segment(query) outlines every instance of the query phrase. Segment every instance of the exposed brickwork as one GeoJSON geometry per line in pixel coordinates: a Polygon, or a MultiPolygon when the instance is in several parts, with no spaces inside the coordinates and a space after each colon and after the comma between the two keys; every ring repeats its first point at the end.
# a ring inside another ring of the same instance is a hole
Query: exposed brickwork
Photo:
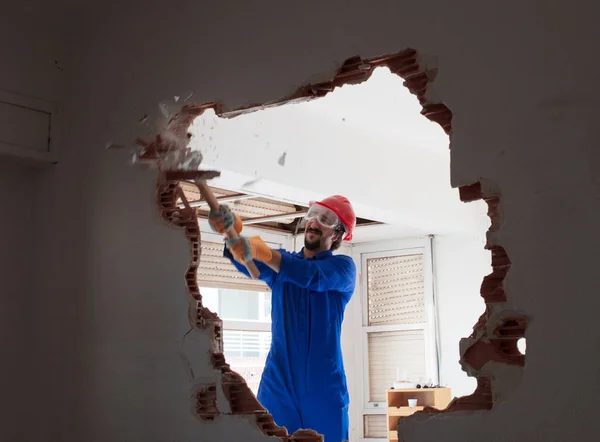
{"type": "Polygon", "coordinates": [[[292,94],[274,103],[252,105],[238,110],[225,112],[221,106],[214,104],[215,112],[220,115],[224,114],[229,117],[241,114],[253,109],[271,105],[277,105],[303,100],[323,97],[338,87],[348,84],[358,84],[367,81],[376,67],[386,66],[394,73],[400,76],[405,80],[404,85],[416,96],[423,107],[422,114],[432,121],[437,122],[448,135],[451,129],[451,121],[452,115],[449,109],[442,103],[429,103],[426,98],[427,86],[433,79],[436,73],[435,69],[428,69],[420,66],[417,52],[413,49],[407,49],[396,54],[369,59],[362,59],[358,56],[347,59],[342,65],[331,81],[303,86],[299,88],[292,94]]]}
{"type": "Polygon", "coordinates": [[[216,404],[217,394],[217,385],[210,385],[199,389],[195,393],[195,412],[197,416],[204,420],[212,420],[220,414],[216,404]]]}
{"type": "MultiPolygon", "coordinates": [[[[488,240],[486,248],[491,251],[493,272],[485,277],[481,287],[481,294],[486,304],[486,309],[473,328],[473,332],[468,339],[472,344],[464,352],[463,361],[476,371],[480,370],[488,361],[494,361],[523,366],[525,361],[525,356],[520,353],[517,347],[517,341],[525,335],[528,318],[520,314],[514,314],[490,331],[489,322],[492,317],[492,311],[502,311],[506,301],[504,289],[504,280],[512,263],[503,247],[492,243],[488,240]]],[[[465,202],[469,202],[483,199],[488,205],[488,215],[492,221],[489,231],[494,232],[499,229],[501,223],[499,206],[500,200],[497,195],[485,195],[480,182],[471,185],[459,187],[460,199],[465,202]]]]}
{"type": "MultiPolygon", "coordinates": [[[[163,218],[173,225],[183,229],[190,244],[191,253],[189,266],[185,278],[190,298],[189,318],[192,326],[211,332],[213,337],[210,351],[212,367],[221,373],[221,385],[196,386],[194,410],[200,419],[215,419],[220,413],[217,406],[217,388],[221,388],[230,406],[231,413],[256,416],[256,424],[266,435],[279,437],[283,441],[321,441],[323,437],[310,430],[300,430],[290,436],[285,429],[276,425],[271,417],[261,406],[240,375],[232,371],[223,354],[222,323],[218,316],[202,306],[202,298],[197,284],[196,273],[200,260],[200,234],[195,210],[188,206],[183,209],[178,207],[178,198],[186,204],[185,197],[178,186],[179,180],[199,178],[199,174],[207,179],[217,176],[218,172],[198,172],[169,171],[162,173],[158,185],[158,202],[163,218]]],[[[435,78],[436,70],[420,67],[418,53],[412,49],[407,49],[397,54],[364,60],[357,56],[346,60],[331,81],[303,86],[290,95],[274,103],[259,104],[232,111],[226,110],[218,103],[185,106],[168,122],[168,131],[177,139],[189,138],[188,129],[193,120],[208,108],[213,108],[217,115],[231,117],[263,107],[322,97],[345,84],[356,84],[367,80],[377,66],[386,66],[393,72],[404,78],[404,85],[416,96],[423,107],[422,114],[430,120],[438,123],[447,134],[451,133],[452,112],[443,104],[428,102],[426,96],[428,85],[435,78]]],[[[470,338],[474,343],[466,350],[463,361],[478,371],[487,361],[498,361],[513,364],[523,365],[525,357],[516,350],[516,341],[523,336],[528,319],[522,316],[506,318],[502,324],[489,332],[488,325],[493,305],[499,305],[506,301],[503,284],[504,279],[510,267],[510,261],[502,246],[488,244],[486,248],[491,251],[493,272],[485,277],[481,287],[481,294],[486,303],[486,310],[477,323],[470,338]]],[[[492,382],[487,376],[477,376],[477,388],[473,394],[455,399],[445,411],[425,408],[424,413],[436,413],[471,410],[488,410],[492,408],[492,382]]],[[[500,227],[499,196],[484,196],[480,183],[459,187],[461,200],[466,202],[484,199],[489,207],[488,214],[493,222],[489,231],[495,231],[500,227]]],[[[140,161],[156,164],[160,170],[160,156],[167,151],[172,139],[159,135],[151,142],[136,140],[143,150],[139,157],[140,161]]]]}
{"type": "MultiPolygon", "coordinates": [[[[498,245],[492,244],[488,241],[486,248],[491,251],[492,263],[492,273],[484,278],[481,288],[481,294],[486,304],[486,309],[473,328],[473,332],[466,341],[471,343],[464,353],[462,361],[478,372],[489,361],[493,361],[523,366],[525,361],[525,356],[521,354],[517,347],[517,341],[525,335],[528,318],[520,314],[513,314],[508,318],[504,318],[498,326],[490,330],[489,322],[492,317],[492,311],[502,311],[506,300],[504,288],[504,280],[511,266],[511,262],[504,248],[498,245]]],[[[495,195],[485,195],[480,182],[467,186],[463,186],[459,188],[461,200],[467,202],[483,199],[488,205],[488,214],[491,220],[490,232],[497,231],[500,227],[499,197],[495,195]]]]}

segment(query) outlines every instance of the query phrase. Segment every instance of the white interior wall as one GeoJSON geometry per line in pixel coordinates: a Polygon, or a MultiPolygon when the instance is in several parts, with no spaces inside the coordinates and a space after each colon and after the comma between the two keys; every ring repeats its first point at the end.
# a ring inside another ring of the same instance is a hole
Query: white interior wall
{"type": "MultiPolygon", "coordinates": [[[[412,47],[430,56],[440,69],[430,96],[445,103],[454,111],[450,175],[455,186],[484,178],[502,190],[503,225],[496,238],[506,249],[513,264],[505,284],[510,305],[534,317],[527,331],[527,363],[519,387],[492,412],[447,416],[411,426],[405,440],[487,441],[540,440],[595,440],[600,428],[594,407],[600,386],[596,381],[597,353],[591,350],[600,337],[596,324],[599,284],[594,272],[599,239],[591,233],[582,246],[576,239],[579,232],[595,232],[598,221],[597,140],[600,134],[594,115],[600,91],[596,86],[600,71],[597,59],[597,3],[527,2],[514,9],[510,5],[384,2],[376,4],[245,2],[201,4],[186,0],[173,7],[166,3],[147,2],[142,9],[134,2],[93,4],[71,30],[73,60],[60,164],[42,181],[41,212],[46,216],[39,232],[41,265],[36,284],[41,295],[34,316],[44,336],[35,368],[35,410],[41,410],[32,426],[31,415],[15,411],[14,428],[21,427],[21,441],[38,436],[64,441],[153,440],[265,440],[246,419],[223,416],[213,423],[199,423],[189,413],[189,383],[178,360],[178,340],[185,328],[185,301],[182,278],[188,251],[182,235],[159,222],[153,198],[154,174],[128,166],[126,154],[104,151],[106,141],[130,142],[143,129],[132,123],[166,97],[194,92],[196,102],[220,100],[233,108],[283,97],[316,73],[331,72],[343,59],[357,54],[368,57],[412,47]],[[569,388],[555,388],[557,379],[568,379],[569,388]]],[[[28,32],[9,41],[31,51],[40,43],[28,32]]]]}
{"type": "Polygon", "coordinates": [[[484,276],[491,273],[490,252],[484,250],[485,234],[467,234],[443,235],[434,237],[432,247],[433,253],[435,290],[438,312],[440,375],[441,384],[450,388],[453,397],[471,394],[476,386],[476,380],[465,373],[459,363],[460,354],[457,344],[461,338],[471,335],[473,326],[486,308],[480,293],[480,287],[484,276]]]}
{"type": "MultiPolygon", "coordinates": [[[[422,117],[420,103],[403,84],[404,80],[385,68],[377,68],[367,82],[357,85],[347,85],[318,100],[271,108],[228,119],[217,117],[211,109],[197,119],[190,130],[193,135],[191,147],[202,152],[205,164],[222,171],[222,176],[214,181],[215,185],[236,190],[250,190],[270,197],[281,198],[302,204],[338,193],[349,198],[359,216],[387,223],[387,226],[373,226],[356,229],[355,241],[371,241],[390,237],[426,235],[432,233],[470,232],[478,227],[479,215],[487,211],[484,203],[465,205],[460,202],[457,190],[450,187],[448,137],[438,125],[422,117]],[[362,179],[377,174],[377,180],[362,179]]],[[[175,107],[171,98],[169,107],[175,107]]]]}
{"type": "MultiPolygon", "coordinates": [[[[479,292],[483,277],[491,272],[490,253],[484,249],[485,235],[482,227],[481,233],[444,235],[434,236],[432,244],[434,287],[437,310],[437,324],[439,331],[439,363],[440,383],[451,389],[452,398],[470,394],[474,391],[476,384],[475,379],[467,376],[459,364],[459,350],[456,344],[463,337],[470,335],[473,326],[486,307],[479,292]]],[[[364,410],[362,401],[363,377],[363,355],[361,330],[363,318],[360,285],[357,285],[357,291],[348,305],[342,335],[343,350],[351,400],[350,411],[351,420],[350,441],[358,441],[361,437],[361,421],[364,410]]],[[[400,247],[408,238],[395,240],[391,238],[386,241],[371,243],[374,250],[386,250],[389,243],[394,242],[400,247]]],[[[360,272],[360,256],[347,247],[342,252],[353,256],[360,272]]],[[[356,246],[364,246],[369,244],[362,243],[356,246]]]]}

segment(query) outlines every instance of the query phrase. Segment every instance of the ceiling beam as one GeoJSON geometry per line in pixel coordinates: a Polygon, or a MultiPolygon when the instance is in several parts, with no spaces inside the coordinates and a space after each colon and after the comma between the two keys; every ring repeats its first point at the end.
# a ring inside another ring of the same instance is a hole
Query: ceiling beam
{"type": "MultiPolygon", "coordinates": [[[[222,196],[216,198],[219,203],[223,203],[232,202],[256,198],[252,195],[239,193],[237,194],[222,196]]],[[[189,202],[190,207],[199,207],[208,206],[208,203],[204,200],[199,201],[189,202]]]]}
{"type": "Polygon", "coordinates": [[[247,219],[243,220],[243,224],[245,225],[258,224],[266,222],[270,222],[289,219],[298,218],[303,217],[307,212],[307,210],[303,210],[292,213],[288,213],[277,215],[272,215],[247,219]]]}

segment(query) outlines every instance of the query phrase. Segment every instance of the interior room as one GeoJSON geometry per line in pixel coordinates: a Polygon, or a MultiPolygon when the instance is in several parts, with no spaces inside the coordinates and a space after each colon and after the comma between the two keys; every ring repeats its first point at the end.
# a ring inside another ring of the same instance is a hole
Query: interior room
{"type": "MultiPolygon", "coordinates": [[[[244,229],[251,229],[275,247],[298,251],[304,246],[302,222],[309,203],[340,191],[350,198],[359,217],[352,241],[344,244],[339,251],[353,257],[361,279],[346,312],[342,338],[346,344],[343,353],[351,398],[350,439],[387,440],[398,440],[394,433],[397,419],[385,412],[408,414],[420,410],[420,406],[397,410],[387,406],[386,391],[403,379],[395,387],[446,386],[449,398],[472,394],[477,383],[462,370],[456,342],[468,334],[486,306],[479,293],[482,278],[491,272],[489,252],[485,250],[485,234],[490,224],[485,202],[462,203],[457,190],[450,187],[448,137],[440,126],[421,115],[417,98],[405,87],[403,79],[384,67],[376,69],[365,83],[342,86],[320,99],[268,108],[224,120],[208,110],[196,119],[189,130],[193,136],[190,147],[203,153],[203,168],[221,170],[221,176],[210,181],[216,195],[244,218],[244,229]]],[[[223,256],[223,240],[207,226],[208,207],[192,181],[182,184],[191,207],[197,207],[202,235],[202,251],[198,279],[203,305],[218,313],[223,321],[224,354],[232,369],[241,374],[256,395],[269,346],[271,294],[269,288],[241,275],[223,256]]],[[[428,404],[443,408],[449,404],[428,404]]]]}
{"type": "Polygon", "coordinates": [[[202,168],[221,173],[207,183],[217,199],[241,215],[246,235],[260,235],[269,247],[298,251],[304,246],[303,222],[311,203],[337,193],[350,198],[357,216],[354,238],[334,253],[351,257],[357,269],[355,290],[344,312],[341,340],[350,400],[348,441],[595,441],[599,423],[594,417],[597,357],[591,349],[600,335],[595,319],[598,283],[594,271],[598,192],[595,108],[598,75],[596,5],[531,2],[516,9],[506,5],[386,2],[379,4],[304,3],[299,5],[179,2],[176,7],[161,2],[45,2],[31,0],[7,6],[0,20],[0,176],[3,215],[0,232],[3,421],[0,439],[10,441],[63,441],[322,440],[310,427],[288,435],[255,398],[271,342],[271,291],[262,283],[237,273],[223,255],[223,238],[209,228],[208,202],[191,179],[157,169],[157,159],[139,161],[140,142],[169,134],[180,136],[171,143],[203,153],[202,168]],[[588,232],[585,245],[575,239],[577,232],[588,232]],[[570,388],[557,385],[556,379],[568,380],[570,388]]]}

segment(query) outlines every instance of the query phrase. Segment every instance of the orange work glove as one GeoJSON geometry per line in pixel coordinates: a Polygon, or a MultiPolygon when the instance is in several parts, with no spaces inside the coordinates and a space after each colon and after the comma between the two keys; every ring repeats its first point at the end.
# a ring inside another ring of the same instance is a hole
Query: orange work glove
{"type": "Polygon", "coordinates": [[[221,234],[225,234],[232,226],[239,235],[243,228],[242,219],[230,209],[228,205],[223,204],[219,206],[219,211],[214,211],[211,209],[208,216],[208,220],[212,230],[221,234]]]}
{"type": "Polygon", "coordinates": [[[227,246],[236,260],[241,263],[246,263],[255,259],[262,262],[269,262],[272,258],[272,250],[259,236],[247,237],[240,236],[239,237],[227,240],[227,246]]]}

